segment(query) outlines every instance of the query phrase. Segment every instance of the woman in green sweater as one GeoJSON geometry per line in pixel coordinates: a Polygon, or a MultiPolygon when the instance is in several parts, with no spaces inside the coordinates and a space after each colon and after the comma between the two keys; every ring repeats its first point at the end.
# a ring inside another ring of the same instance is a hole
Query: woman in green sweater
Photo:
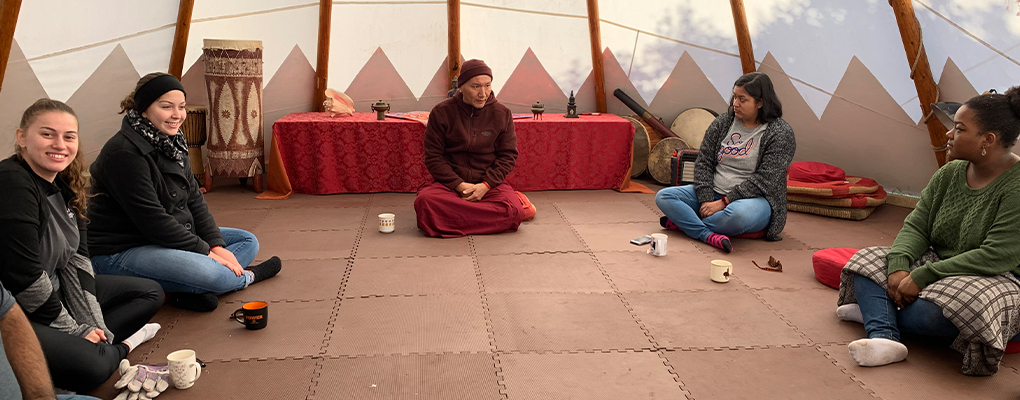
{"type": "MultiPolygon", "coordinates": [[[[934,174],[914,210],[907,217],[891,248],[871,248],[863,250],[844,269],[838,315],[845,320],[863,322],[868,338],[849,343],[849,352],[860,366],[880,366],[904,360],[908,350],[900,341],[900,333],[952,337],[962,336],[961,331],[994,331],[1006,334],[1008,327],[967,325],[975,323],[958,317],[957,309],[964,309],[977,315],[987,311],[985,306],[968,309],[983,300],[977,298],[988,293],[968,289],[967,285],[976,286],[999,279],[1005,290],[1015,293],[1020,282],[1015,278],[1020,272],[1020,171],[1020,156],[1010,152],[1020,133],[1020,88],[1012,87],[1004,94],[986,94],[969,99],[954,116],[954,128],[947,132],[949,162],[934,174]],[[950,285],[957,291],[940,290],[950,285]],[[856,296],[856,305],[846,300],[856,296]]],[[[1003,344],[1001,339],[996,339],[996,347],[1003,344]]]]}

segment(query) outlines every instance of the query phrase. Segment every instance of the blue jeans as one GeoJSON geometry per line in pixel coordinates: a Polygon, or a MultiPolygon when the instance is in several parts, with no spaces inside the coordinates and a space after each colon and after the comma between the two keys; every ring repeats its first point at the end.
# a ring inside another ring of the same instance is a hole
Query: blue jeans
{"type": "MultiPolygon", "coordinates": [[[[698,200],[693,185],[664,188],[657,193],[655,200],[656,204],[666,217],[678,226],[689,236],[704,242],[712,232],[729,236],[752,232],[757,232],[765,229],[768,225],[771,215],[771,208],[767,201],[761,197],[742,199],[733,201],[722,210],[704,219],[699,216],[701,204],[698,200]]],[[[715,200],[721,199],[722,195],[715,194],[715,200]]]]}
{"type": "MultiPolygon", "coordinates": [[[[207,255],[153,245],[133,248],[116,254],[91,257],[97,273],[101,274],[134,276],[151,279],[159,283],[165,292],[205,293],[222,294],[244,288],[248,280],[244,273],[239,278],[229,269],[207,255]]],[[[230,228],[220,228],[227,249],[233,253],[241,266],[248,266],[254,259],[259,249],[258,241],[252,233],[243,230],[230,228]]]]}
{"type": "MultiPolygon", "coordinates": [[[[898,311],[895,302],[890,298],[886,290],[870,279],[861,275],[854,275],[854,293],[863,316],[864,324],[868,338],[882,338],[899,341],[901,332],[913,335],[918,335],[942,337],[955,337],[960,333],[955,325],[944,316],[940,307],[932,302],[920,298],[898,311]]],[[[1020,333],[1009,341],[1015,341],[1020,340],[1020,333]]]]}

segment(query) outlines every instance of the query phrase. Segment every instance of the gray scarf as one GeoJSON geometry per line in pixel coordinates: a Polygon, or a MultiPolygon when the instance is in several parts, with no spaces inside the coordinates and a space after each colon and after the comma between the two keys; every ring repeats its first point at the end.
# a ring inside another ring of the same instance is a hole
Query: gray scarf
{"type": "Polygon", "coordinates": [[[126,117],[129,124],[133,129],[150,143],[163,155],[175,161],[182,167],[184,166],[184,159],[188,151],[187,144],[183,134],[172,135],[168,135],[160,131],[146,118],[141,116],[135,109],[131,109],[127,113],[126,117]]]}

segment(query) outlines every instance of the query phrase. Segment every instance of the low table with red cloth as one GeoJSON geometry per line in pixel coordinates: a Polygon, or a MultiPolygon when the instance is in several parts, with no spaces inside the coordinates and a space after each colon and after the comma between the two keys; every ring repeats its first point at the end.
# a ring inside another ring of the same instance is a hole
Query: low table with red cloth
{"type": "MultiPolygon", "coordinates": [[[[425,126],[417,121],[394,118],[377,121],[375,113],[356,113],[352,116],[330,118],[327,113],[293,113],[282,118],[273,125],[274,134],[267,175],[269,190],[259,198],[284,198],[292,192],[315,194],[389,192],[415,192],[421,184],[433,180],[423,162],[423,141],[425,126]]],[[[543,120],[519,119],[514,121],[518,142],[519,156],[514,170],[506,179],[518,191],[561,189],[618,189],[629,183],[629,174],[632,152],[634,128],[627,120],[610,114],[569,119],[557,114],[546,114],[543,120]]]]}

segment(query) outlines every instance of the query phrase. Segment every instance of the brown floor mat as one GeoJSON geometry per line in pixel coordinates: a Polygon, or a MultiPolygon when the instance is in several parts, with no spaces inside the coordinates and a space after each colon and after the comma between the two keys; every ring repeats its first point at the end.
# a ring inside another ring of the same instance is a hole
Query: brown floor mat
{"type": "Polygon", "coordinates": [[[219,361],[207,362],[200,377],[190,389],[178,390],[172,386],[157,398],[162,400],[185,399],[258,399],[291,400],[305,399],[311,385],[317,361],[310,358],[298,359],[251,361],[219,361]]]}
{"type": "Polygon", "coordinates": [[[870,393],[845,374],[819,351],[811,347],[796,348],[778,348],[768,349],[705,351],[666,351],[665,355],[677,374],[682,377],[686,388],[694,399],[710,399],[717,400],[754,398],[759,399],[801,399],[805,400],[826,399],[873,399],[870,393]]]}
{"type": "MultiPolygon", "coordinates": [[[[608,190],[527,192],[539,214],[516,233],[449,239],[426,238],[416,227],[412,192],[325,196],[295,195],[284,201],[256,200],[250,189],[226,186],[206,195],[219,223],[253,230],[260,242],[259,260],[278,254],[285,262],[280,276],[238,292],[222,296],[220,309],[211,313],[195,313],[164,307],[154,320],[164,325],[155,338],[130,354],[128,359],[164,365],[167,352],[192,347],[209,366],[195,387],[186,391],[169,391],[160,398],[403,399],[584,399],[869,398],[903,399],[960,398],[1018,398],[1020,355],[1005,356],[1000,373],[988,379],[959,375],[960,355],[940,344],[906,342],[911,352],[906,362],[879,368],[857,368],[847,354],[845,343],[864,335],[860,325],[838,321],[834,314],[836,292],[815,281],[810,256],[819,248],[834,246],[859,247],[890,244],[910,210],[886,205],[860,223],[791,212],[781,242],[734,239],[735,252],[729,255],[675,231],[660,228],[653,194],[626,194],[608,190]],[[261,331],[248,331],[227,316],[245,300],[270,300],[270,327],[261,331]],[[669,235],[667,257],[654,257],[628,240],[658,231],[669,235]],[[730,284],[709,281],[709,261],[727,259],[736,266],[730,284]],[[377,213],[397,213],[396,233],[384,234],[377,231],[377,213]],[[767,263],[769,255],[783,261],[784,273],[761,271],[749,262],[767,263]]],[[[113,378],[95,393],[108,400],[114,396],[113,378]]]]}
{"type": "Polygon", "coordinates": [[[262,330],[248,330],[230,317],[239,304],[223,304],[217,310],[207,313],[186,312],[180,317],[166,336],[146,358],[145,363],[164,364],[167,353],[182,349],[196,350],[197,357],[205,361],[222,360],[241,360],[313,356],[318,354],[328,329],[328,323],[335,301],[271,302],[269,306],[269,325],[262,330]]]}
{"type": "Polygon", "coordinates": [[[366,259],[360,258],[355,260],[343,294],[346,298],[373,296],[464,294],[479,295],[479,291],[474,266],[470,257],[464,256],[455,257],[422,257],[366,259]]]}
{"type": "Polygon", "coordinates": [[[317,260],[285,260],[280,273],[275,277],[250,286],[245,289],[220,296],[221,303],[238,303],[252,301],[289,301],[332,300],[337,298],[338,292],[343,282],[348,260],[319,259],[317,260]]]}
{"type": "Polygon", "coordinates": [[[645,252],[648,246],[636,246],[630,243],[630,240],[638,237],[655,233],[662,233],[667,234],[667,252],[688,252],[699,251],[699,246],[708,246],[690,238],[681,232],[675,231],[669,231],[662,229],[657,222],[626,223],[597,225],[573,225],[576,232],[591,251],[599,252],[610,251],[636,251],[645,252]]]}
{"type": "Polygon", "coordinates": [[[612,206],[608,208],[606,203],[580,202],[574,202],[558,203],[557,206],[567,221],[573,224],[598,224],[632,222],[658,222],[659,217],[642,202],[634,200],[612,202],[612,206]]]}
{"type": "Polygon", "coordinates": [[[506,352],[536,352],[549,351],[651,349],[651,344],[618,297],[613,294],[566,294],[544,293],[510,294],[496,293],[488,295],[488,304],[491,311],[492,325],[497,349],[506,352]]]}
{"type": "Polygon", "coordinates": [[[324,230],[356,230],[361,228],[362,221],[365,217],[366,210],[362,208],[281,208],[271,210],[263,220],[260,228],[260,232],[279,231],[288,231],[299,230],[303,231],[324,230]]]}
{"type": "Polygon", "coordinates": [[[516,232],[493,235],[479,235],[474,237],[474,244],[479,255],[547,252],[577,252],[585,250],[582,244],[569,226],[557,225],[539,224],[520,229],[516,232]]]}
{"type": "Polygon", "coordinates": [[[377,217],[372,215],[366,225],[357,253],[357,258],[381,257],[434,256],[466,256],[470,254],[467,237],[446,239],[440,238],[432,238],[424,236],[422,232],[412,227],[401,227],[390,233],[380,233],[377,228],[377,217]]]}
{"type": "Polygon", "coordinates": [[[779,250],[757,251],[736,251],[730,254],[720,255],[717,258],[732,262],[734,275],[739,277],[741,282],[754,289],[763,288],[789,288],[804,289],[827,288],[815,278],[811,256],[818,250],[809,249],[805,250],[779,250]],[[783,272],[762,270],[754,265],[753,261],[761,267],[767,267],[770,255],[781,262],[783,267],[783,272]]]}
{"type": "Polygon", "coordinates": [[[670,293],[645,293],[623,294],[643,325],[661,348],[674,349],[748,347],[792,345],[806,345],[808,341],[771,311],[743,286],[732,280],[726,284],[732,290],[724,291],[678,292],[670,293]]]}
{"type": "Polygon", "coordinates": [[[597,352],[572,354],[508,354],[500,356],[500,364],[503,370],[508,398],[541,400],[552,399],[604,399],[608,400],[627,399],[684,399],[685,395],[680,386],[664,365],[663,360],[654,352],[597,352]]]}
{"type": "Polygon", "coordinates": [[[260,244],[259,259],[264,259],[273,254],[285,260],[333,259],[349,258],[354,247],[358,234],[357,230],[290,231],[265,231],[259,228],[255,232],[260,244]]]}
{"type": "Polygon", "coordinates": [[[621,292],[679,291],[700,290],[725,290],[729,287],[710,280],[710,263],[712,259],[725,258],[707,255],[697,251],[681,251],[671,250],[666,257],[658,257],[642,252],[596,252],[595,256],[606,271],[612,281],[621,292]]]}
{"type": "Polygon", "coordinates": [[[216,209],[210,210],[218,226],[227,227],[245,230],[250,232],[257,228],[258,224],[270,213],[271,209],[216,209]]]}
{"type": "Polygon", "coordinates": [[[292,193],[288,199],[284,200],[265,201],[277,209],[284,208],[323,207],[367,207],[373,199],[373,194],[314,195],[296,193],[292,193]]]}
{"type": "Polygon", "coordinates": [[[314,393],[314,400],[349,399],[367,400],[372,399],[386,400],[393,399],[444,399],[481,400],[501,398],[496,378],[496,370],[491,353],[476,354],[435,354],[400,356],[340,357],[325,360],[314,393]]]}
{"type": "Polygon", "coordinates": [[[478,264],[486,291],[490,293],[513,292],[580,292],[589,293],[596,292],[611,293],[613,289],[590,255],[586,253],[561,253],[559,254],[529,254],[486,256],[478,256],[478,264]]]}
{"type": "Polygon", "coordinates": [[[850,356],[846,345],[829,345],[820,347],[822,351],[849,375],[862,383],[864,387],[875,392],[879,398],[902,400],[919,400],[964,398],[997,399],[1020,399],[1020,387],[1017,383],[1020,375],[1011,369],[1001,369],[998,373],[990,377],[968,377],[959,372],[962,356],[944,345],[923,343],[905,340],[904,344],[908,347],[909,355],[905,361],[877,368],[859,367],[850,356]]]}
{"type": "Polygon", "coordinates": [[[416,354],[452,352],[486,352],[491,350],[480,295],[444,295],[440,296],[408,296],[359,298],[342,300],[333,323],[332,335],[326,351],[329,356],[416,354]]]}
{"type": "Polygon", "coordinates": [[[412,206],[416,195],[415,193],[374,193],[372,197],[371,205],[374,207],[381,206],[412,206]]]}
{"type": "Polygon", "coordinates": [[[845,343],[865,337],[865,332],[862,324],[842,321],[835,315],[836,304],[838,297],[838,291],[824,287],[813,289],[794,290],[788,289],[768,289],[758,290],[754,292],[764,303],[778,313],[794,327],[812,341],[812,344],[845,343]]]}

